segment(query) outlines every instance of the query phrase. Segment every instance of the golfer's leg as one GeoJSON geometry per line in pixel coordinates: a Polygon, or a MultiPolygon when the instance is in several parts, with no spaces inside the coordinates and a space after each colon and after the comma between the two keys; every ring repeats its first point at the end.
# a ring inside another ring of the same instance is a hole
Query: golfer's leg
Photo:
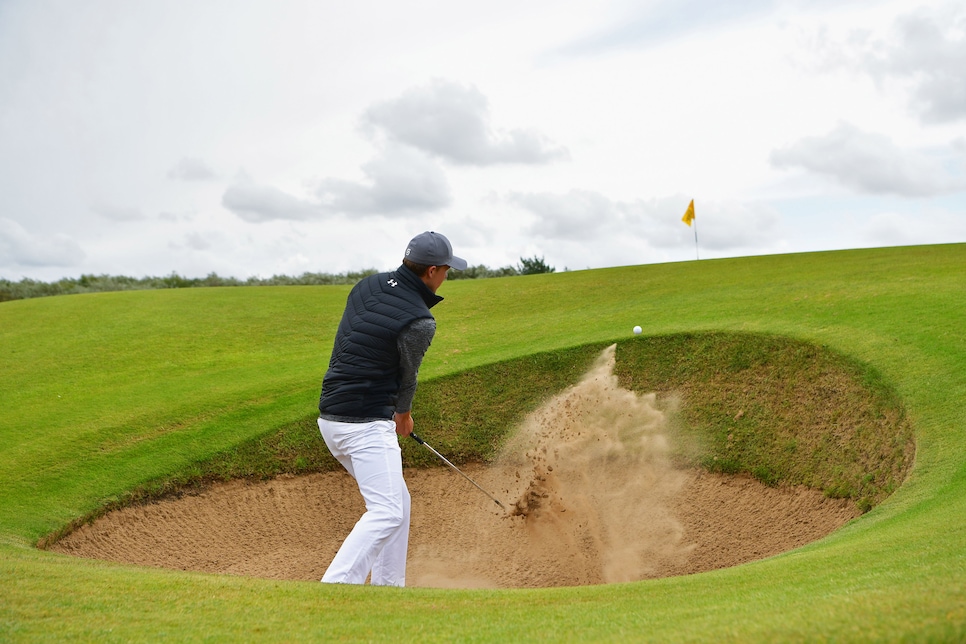
{"type": "Polygon", "coordinates": [[[341,438],[344,433],[344,429],[352,427],[352,424],[340,423],[319,418],[317,422],[320,432],[327,447],[331,454],[340,462],[350,475],[354,476],[349,455],[343,451],[341,443],[341,438]]]}
{"type": "Polygon", "coordinates": [[[403,523],[406,516],[404,497],[405,488],[402,478],[401,454],[392,421],[378,421],[373,423],[361,423],[351,435],[343,437],[342,446],[351,459],[351,467],[366,505],[366,512],[353,528],[322,578],[322,582],[363,584],[380,552],[403,523]]]}
{"type": "Polygon", "coordinates": [[[389,538],[373,564],[371,575],[371,581],[372,585],[394,586],[405,587],[406,568],[408,549],[408,542],[410,527],[410,514],[411,498],[400,468],[398,475],[398,485],[402,491],[403,515],[403,520],[389,538]]]}

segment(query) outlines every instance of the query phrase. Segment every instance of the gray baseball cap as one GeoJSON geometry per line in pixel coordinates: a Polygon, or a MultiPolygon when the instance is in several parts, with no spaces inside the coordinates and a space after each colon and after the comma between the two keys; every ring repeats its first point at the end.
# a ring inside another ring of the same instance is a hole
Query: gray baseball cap
{"type": "Polygon", "coordinates": [[[453,255],[451,242],[443,235],[432,231],[427,231],[418,235],[411,240],[405,252],[405,258],[416,263],[431,266],[448,266],[457,270],[465,270],[468,263],[463,259],[453,255]]]}

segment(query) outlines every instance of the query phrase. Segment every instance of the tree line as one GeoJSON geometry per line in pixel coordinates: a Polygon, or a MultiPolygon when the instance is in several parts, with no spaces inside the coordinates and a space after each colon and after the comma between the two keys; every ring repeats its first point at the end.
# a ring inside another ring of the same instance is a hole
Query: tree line
{"type": "MultiPolygon", "coordinates": [[[[344,285],[353,284],[368,276],[379,272],[375,268],[335,274],[306,272],[299,276],[275,275],[268,278],[250,277],[244,280],[232,277],[222,277],[213,272],[202,278],[188,278],[174,273],[164,277],[136,277],[86,274],[76,278],[64,278],[50,283],[26,278],[16,281],[0,278],[0,302],[38,297],[112,291],[229,286],[330,285],[344,285]]],[[[447,279],[478,279],[555,272],[555,268],[546,264],[543,257],[521,258],[518,265],[492,269],[484,265],[469,266],[463,271],[450,271],[447,279]]]]}

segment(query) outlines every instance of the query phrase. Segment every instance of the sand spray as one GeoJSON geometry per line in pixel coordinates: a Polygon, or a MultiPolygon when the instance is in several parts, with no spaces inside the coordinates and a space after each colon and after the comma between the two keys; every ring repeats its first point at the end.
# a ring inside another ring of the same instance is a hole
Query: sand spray
{"type": "Polygon", "coordinates": [[[656,407],[654,394],[642,395],[620,387],[614,370],[616,345],[607,346],[581,381],[553,398],[528,417],[503,448],[497,464],[516,480],[519,492],[510,514],[523,520],[529,549],[556,553],[570,571],[599,584],[644,579],[664,561],[686,557],[691,548],[683,542],[683,528],[669,512],[667,502],[682,486],[686,478],[669,464],[665,414],[656,407]]]}

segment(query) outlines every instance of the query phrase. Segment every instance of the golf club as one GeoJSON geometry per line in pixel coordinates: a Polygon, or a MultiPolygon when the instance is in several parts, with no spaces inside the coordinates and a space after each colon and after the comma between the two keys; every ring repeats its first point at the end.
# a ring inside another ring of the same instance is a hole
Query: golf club
{"type": "Polygon", "coordinates": [[[409,435],[418,443],[424,446],[428,449],[452,469],[465,478],[476,487],[485,494],[507,513],[507,508],[498,500],[464,473],[441,454],[417,435],[414,432],[409,435]]]}

